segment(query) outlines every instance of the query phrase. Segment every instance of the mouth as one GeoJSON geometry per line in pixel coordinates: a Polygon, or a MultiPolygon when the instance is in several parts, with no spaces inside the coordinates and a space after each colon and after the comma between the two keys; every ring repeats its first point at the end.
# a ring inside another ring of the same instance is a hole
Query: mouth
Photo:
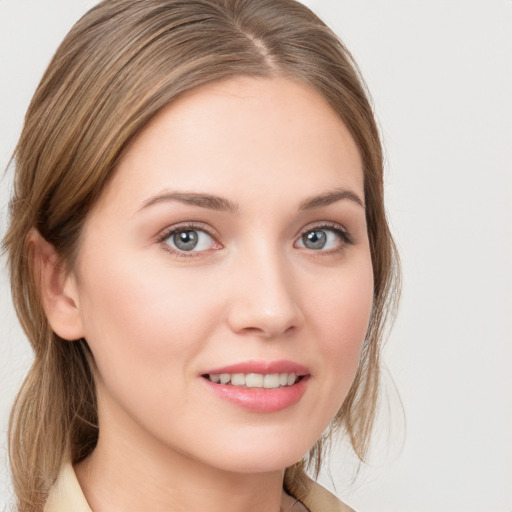
{"type": "Polygon", "coordinates": [[[238,387],[248,388],[275,389],[292,386],[304,377],[293,373],[275,373],[271,374],[253,373],[209,373],[201,376],[213,383],[238,387]]]}
{"type": "Polygon", "coordinates": [[[246,362],[209,370],[201,375],[203,381],[208,389],[216,396],[238,407],[257,413],[272,413],[286,409],[298,403],[306,392],[311,376],[309,371],[306,367],[290,361],[277,361],[271,362],[257,361],[246,362]]]}

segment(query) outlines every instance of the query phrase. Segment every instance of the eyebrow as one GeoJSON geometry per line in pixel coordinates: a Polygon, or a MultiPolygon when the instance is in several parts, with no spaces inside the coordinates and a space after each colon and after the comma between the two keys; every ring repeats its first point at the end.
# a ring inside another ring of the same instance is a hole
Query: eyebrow
{"type": "Polygon", "coordinates": [[[328,206],[340,200],[348,200],[360,205],[364,210],[365,206],[362,200],[357,194],[350,190],[344,189],[336,189],[320,195],[307,198],[301,202],[299,209],[302,210],[308,210],[328,206]]]}
{"type": "MultiPolygon", "coordinates": [[[[183,192],[165,192],[144,201],[139,211],[163,202],[175,201],[203,208],[228,212],[234,214],[239,214],[239,208],[237,204],[225,198],[214,195],[201,193],[183,192]]],[[[304,199],[299,206],[299,210],[303,211],[328,206],[336,202],[343,200],[348,200],[353,202],[365,209],[363,202],[359,196],[351,190],[341,189],[336,189],[331,191],[304,199]]]]}
{"type": "Polygon", "coordinates": [[[159,203],[171,201],[175,201],[204,208],[221,211],[225,211],[230,213],[237,214],[239,209],[236,204],[227,199],[214,195],[198,193],[166,192],[151,198],[143,203],[139,211],[159,203]]]}

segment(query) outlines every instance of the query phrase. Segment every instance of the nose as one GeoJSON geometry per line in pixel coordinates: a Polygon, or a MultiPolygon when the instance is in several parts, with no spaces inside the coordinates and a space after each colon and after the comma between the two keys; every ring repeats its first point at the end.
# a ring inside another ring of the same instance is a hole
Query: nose
{"type": "Polygon", "coordinates": [[[232,330],[239,334],[250,334],[264,338],[272,339],[284,335],[288,335],[302,327],[304,320],[297,287],[290,264],[284,257],[280,257],[277,251],[267,251],[263,255],[261,251],[247,258],[242,258],[232,279],[234,290],[228,313],[228,322],[232,330]]]}

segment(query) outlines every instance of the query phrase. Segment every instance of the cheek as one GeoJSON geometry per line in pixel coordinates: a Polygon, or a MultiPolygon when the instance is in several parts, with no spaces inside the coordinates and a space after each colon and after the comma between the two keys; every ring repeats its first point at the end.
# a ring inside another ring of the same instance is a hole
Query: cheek
{"type": "Polygon", "coordinates": [[[319,345],[325,364],[326,373],[325,378],[331,391],[336,398],[333,402],[333,409],[334,413],[340,407],[352,383],[359,364],[362,346],[366,335],[372,307],[373,295],[373,276],[370,258],[362,259],[358,265],[351,267],[350,271],[340,273],[339,278],[332,281],[317,298],[315,311],[316,325],[321,333],[318,337],[319,345]]]}
{"type": "Polygon", "coordinates": [[[94,355],[99,370],[102,375],[123,378],[123,372],[146,379],[148,372],[158,374],[167,371],[179,361],[182,363],[192,359],[200,350],[212,327],[208,319],[216,318],[215,301],[209,300],[209,293],[199,293],[195,282],[184,272],[165,273],[163,269],[147,263],[111,258],[115,265],[105,262],[94,269],[95,280],[84,284],[80,304],[88,342],[94,355]],[[198,311],[202,312],[202,320],[198,322],[198,311]]]}

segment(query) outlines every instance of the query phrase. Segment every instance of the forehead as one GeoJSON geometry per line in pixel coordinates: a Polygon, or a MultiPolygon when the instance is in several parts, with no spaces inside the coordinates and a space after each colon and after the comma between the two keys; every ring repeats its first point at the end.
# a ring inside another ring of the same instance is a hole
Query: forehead
{"type": "Polygon", "coordinates": [[[196,191],[234,197],[241,201],[258,197],[268,202],[284,199],[286,195],[313,195],[337,187],[351,188],[363,198],[363,174],[359,151],[346,126],[321,95],[306,85],[284,78],[260,78],[240,77],[199,87],[181,97],[156,115],[132,144],[122,159],[105,194],[110,199],[124,199],[137,202],[162,190],[177,189],[192,192],[196,191]]]}

